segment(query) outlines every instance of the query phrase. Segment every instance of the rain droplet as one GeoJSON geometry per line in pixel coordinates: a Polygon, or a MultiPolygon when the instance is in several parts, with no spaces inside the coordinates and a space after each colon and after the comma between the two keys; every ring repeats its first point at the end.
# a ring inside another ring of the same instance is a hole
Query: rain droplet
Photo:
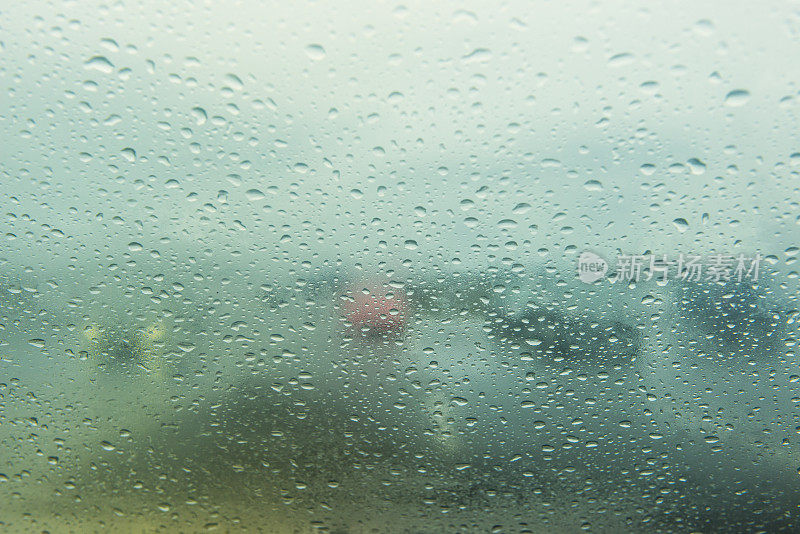
{"type": "Polygon", "coordinates": [[[483,48],[477,48],[470,53],[466,55],[462,58],[466,63],[475,62],[485,62],[490,60],[492,56],[491,51],[487,49],[483,48]]]}
{"type": "Polygon", "coordinates": [[[697,33],[703,36],[709,36],[713,34],[714,28],[713,24],[710,20],[706,19],[701,19],[695,23],[695,29],[697,33]]]}
{"type": "Polygon", "coordinates": [[[203,108],[199,107],[194,107],[191,111],[192,115],[194,118],[197,125],[201,125],[205,123],[207,119],[207,113],[203,108]]]}
{"type": "Polygon", "coordinates": [[[705,173],[706,167],[705,163],[700,160],[696,158],[692,158],[687,162],[691,173],[695,175],[701,175],[705,173]]]}
{"type": "Polygon", "coordinates": [[[246,198],[250,201],[257,201],[265,198],[265,194],[261,190],[255,189],[250,189],[245,192],[246,198]]]}
{"type": "Polygon", "coordinates": [[[518,215],[524,214],[525,213],[531,209],[531,205],[527,203],[519,203],[512,209],[512,213],[518,215]]]}
{"type": "Polygon", "coordinates": [[[602,183],[596,180],[589,180],[584,184],[584,188],[588,191],[602,191],[603,189],[602,183]]]}
{"type": "Polygon", "coordinates": [[[611,67],[621,67],[629,64],[633,62],[634,56],[629,53],[621,53],[613,56],[609,59],[608,64],[611,67]]]}
{"type": "Polygon", "coordinates": [[[234,74],[229,73],[225,77],[225,79],[233,90],[241,90],[244,86],[244,84],[240,78],[234,74]]]}
{"type": "Polygon", "coordinates": [[[750,93],[746,90],[740,89],[729,92],[725,98],[725,105],[732,107],[738,107],[742,106],[747,103],[750,97],[750,93]]]}
{"type": "Polygon", "coordinates": [[[125,148],[121,151],[121,155],[129,162],[135,162],[136,158],[136,154],[135,150],[129,147],[125,148]]]}
{"type": "Polygon", "coordinates": [[[319,61],[325,58],[326,54],[325,50],[321,45],[317,44],[311,44],[305,47],[305,51],[309,58],[316,61],[319,61]]]}
{"type": "Polygon", "coordinates": [[[99,71],[105,74],[109,74],[113,72],[114,66],[106,57],[102,56],[94,56],[85,62],[85,68],[99,71]]]}
{"type": "Polygon", "coordinates": [[[682,233],[688,230],[689,225],[685,218],[677,218],[673,220],[674,227],[675,226],[676,227],[678,231],[682,233]]]}

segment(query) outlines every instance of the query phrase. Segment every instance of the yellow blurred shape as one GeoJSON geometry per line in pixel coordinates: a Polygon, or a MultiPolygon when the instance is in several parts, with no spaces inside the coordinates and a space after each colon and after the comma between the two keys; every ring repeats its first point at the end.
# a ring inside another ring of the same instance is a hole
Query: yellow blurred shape
{"type": "Polygon", "coordinates": [[[102,330],[96,325],[91,325],[87,325],[83,330],[84,337],[89,341],[93,343],[101,343],[103,336],[102,330]]]}
{"type": "Polygon", "coordinates": [[[159,321],[152,324],[145,328],[143,332],[143,337],[146,342],[156,342],[164,340],[166,337],[166,329],[163,323],[159,321]]]}
{"type": "Polygon", "coordinates": [[[159,349],[156,345],[167,338],[167,331],[163,322],[157,321],[145,327],[135,339],[135,343],[134,350],[136,358],[140,367],[157,376],[162,377],[166,371],[165,366],[165,362],[159,349]]]}

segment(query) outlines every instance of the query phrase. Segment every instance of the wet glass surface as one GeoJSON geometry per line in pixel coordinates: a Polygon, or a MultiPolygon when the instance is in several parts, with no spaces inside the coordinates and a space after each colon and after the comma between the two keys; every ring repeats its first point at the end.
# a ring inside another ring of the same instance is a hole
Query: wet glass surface
{"type": "Polygon", "coordinates": [[[197,532],[796,532],[800,498],[800,368],[797,354],[799,201],[798,92],[800,13],[791,3],[660,5],[608,2],[392,3],[124,2],[21,2],[0,6],[0,512],[0,530],[11,532],[197,532]]]}

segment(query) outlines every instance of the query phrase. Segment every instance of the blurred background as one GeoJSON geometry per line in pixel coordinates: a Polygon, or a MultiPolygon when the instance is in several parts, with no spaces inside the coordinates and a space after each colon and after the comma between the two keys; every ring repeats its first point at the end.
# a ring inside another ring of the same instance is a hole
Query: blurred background
{"type": "Polygon", "coordinates": [[[0,6],[0,447],[0,526],[11,532],[131,531],[396,532],[775,532],[797,530],[800,468],[797,241],[800,236],[798,119],[800,7],[792,2],[653,5],[644,2],[328,3],[54,1],[0,6]],[[607,260],[613,273],[618,255],[762,255],[759,276],[741,280],[579,281],[576,261],[587,250],[607,260]]]}

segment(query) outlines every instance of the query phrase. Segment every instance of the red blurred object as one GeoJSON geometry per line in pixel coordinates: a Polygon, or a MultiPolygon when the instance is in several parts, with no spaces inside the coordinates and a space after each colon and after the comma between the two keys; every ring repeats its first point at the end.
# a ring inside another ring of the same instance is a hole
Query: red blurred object
{"type": "Polygon", "coordinates": [[[350,285],[344,292],[345,301],[342,307],[343,313],[345,318],[352,328],[366,335],[380,335],[401,333],[405,330],[409,309],[407,296],[402,290],[393,288],[386,284],[371,282],[350,285]]]}

